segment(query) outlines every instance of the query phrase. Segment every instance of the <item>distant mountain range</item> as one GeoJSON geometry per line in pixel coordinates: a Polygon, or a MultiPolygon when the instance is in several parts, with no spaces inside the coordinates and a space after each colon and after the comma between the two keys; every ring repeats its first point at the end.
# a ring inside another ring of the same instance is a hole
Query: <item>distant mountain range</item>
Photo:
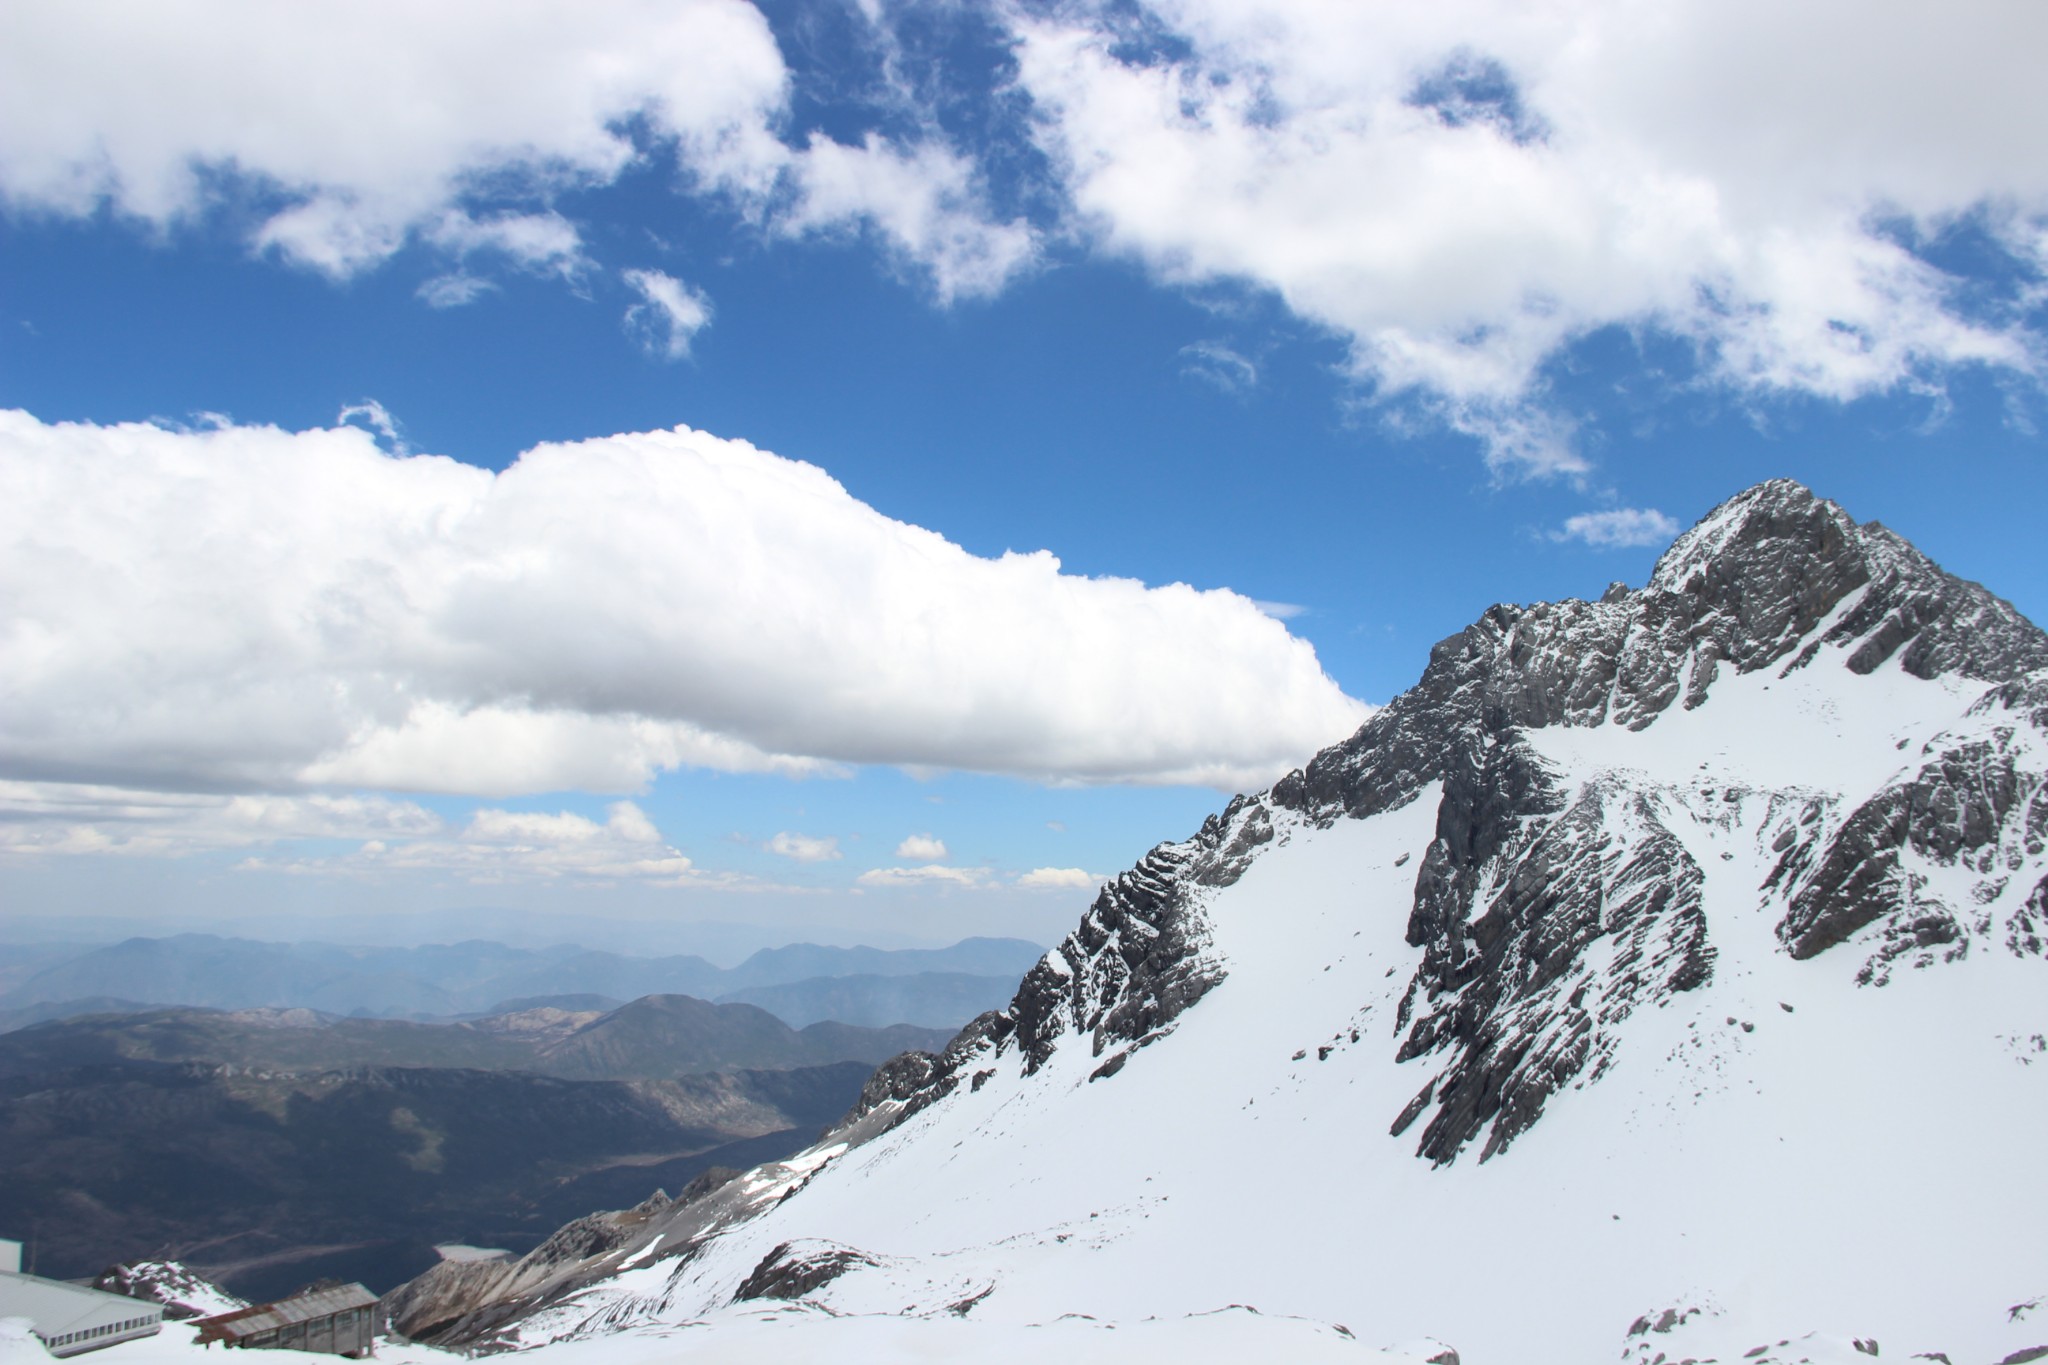
{"type": "Polygon", "coordinates": [[[650,996],[607,1011],[579,1008],[588,998],[568,997],[569,1009],[543,999],[515,1012],[453,1023],[347,1018],[304,1009],[223,1011],[179,1007],[118,1014],[94,1014],[33,1025],[0,1036],[0,1077],[25,1076],[129,1062],[210,1063],[253,1072],[309,1073],[370,1067],[434,1067],[527,1072],[573,1079],[665,1079],[737,1068],[776,1070],[853,1061],[873,1066],[903,1051],[943,1045],[948,1032],[906,1025],[873,1028],[819,1021],[799,1031],[752,1004],[712,1004],[686,996],[650,996]]]}
{"type": "Polygon", "coordinates": [[[227,1010],[306,1008],[336,1015],[402,1019],[455,1018],[500,1012],[511,1001],[585,994],[615,1002],[671,994],[756,1004],[797,1027],[827,1019],[878,1026],[900,1023],[951,1029],[1007,1001],[1020,977],[1043,953],[1039,946],[1015,939],[971,938],[946,948],[885,950],[800,944],[758,952],[733,968],[721,968],[697,956],[641,958],[565,945],[535,950],[482,941],[408,948],[355,947],[320,943],[277,943],[191,934],[156,939],[134,938],[111,946],[8,951],[18,964],[0,976],[0,1030],[83,1012],[154,1006],[193,1006],[227,1010]]]}
{"type": "Polygon", "coordinates": [[[594,1209],[640,1202],[659,1187],[676,1191],[713,1166],[747,1166],[789,1155],[852,1105],[875,1064],[907,1050],[941,1047],[949,1032],[903,1025],[875,1029],[824,1020],[796,1030],[754,1005],[658,994],[622,1004],[589,995],[530,999],[506,1013],[443,1023],[341,1017],[303,1008],[226,1011],[184,1007],[39,1022],[0,1037],[0,1225],[34,1243],[42,1273],[77,1277],[138,1256],[178,1256],[250,1298],[272,1297],[321,1274],[388,1286],[426,1269],[439,1242],[463,1241],[524,1251],[561,1223],[594,1209]]]}

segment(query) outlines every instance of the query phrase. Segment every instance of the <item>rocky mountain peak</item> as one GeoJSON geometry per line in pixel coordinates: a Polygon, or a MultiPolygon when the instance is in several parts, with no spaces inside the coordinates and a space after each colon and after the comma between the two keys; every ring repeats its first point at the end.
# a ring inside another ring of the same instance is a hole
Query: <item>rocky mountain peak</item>
{"type": "Polygon", "coordinates": [[[1820,497],[1793,479],[1774,479],[1750,487],[1719,504],[1673,543],[1655,564],[1648,587],[1653,590],[1683,593],[1694,578],[1718,567],[1726,575],[1728,563],[1769,564],[1810,576],[1811,565],[1853,557],[1857,524],[1839,505],[1820,497]]]}
{"type": "MultiPolygon", "coordinates": [[[[1422,679],[1346,739],[1257,797],[1239,797],[1186,843],[1162,845],[1103,889],[1079,928],[1027,975],[1010,1009],[977,1020],[909,1091],[908,1111],[943,1096],[1014,1047],[1033,1071],[1067,1041],[1086,1040],[1107,1079],[1229,974],[1211,948],[1206,904],[1291,823],[1324,827],[1394,811],[1438,785],[1436,837],[1418,861],[1406,942],[1424,951],[1399,1012],[1401,1060],[1423,1062],[1430,1076],[1393,1129],[1421,1123],[1420,1156],[1445,1164],[1478,1138],[1492,1156],[1535,1122],[1552,1094],[1607,1066],[1631,1012],[1712,981],[1717,955],[1704,913],[1705,871],[1686,846],[1666,794],[1614,781],[1585,785],[1563,780],[1531,740],[1549,726],[1649,729],[1673,710],[1705,706],[1721,678],[1773,669],[1778,680],[1813,667],[1866,676],[1893,662],[1909,676],[2007,683],[2048,667],[2048,636],[1985,588],[1950,575],[1886,527],[1864,524],[1794,480],[1777,478],[1729,498],[1673,543],[1641,590],[1615,583],[1598,600],[1497,606],[1434,648],[1422,679]],[[1628,965],[1593,980],[1584,964],[1600,952],[1628,965]]],[[[1801,958],[1902,915],[1901,944],[1951,932],[1911,906],[1911,844],[1946,848],[1934,833],[1988,762],[1973,754],[1937,762],[1857,815],[1806,794],[1759,798],[1781,857],[1769,891],[1788,896],[1780,937],[1801,958]],[[1792,825],[1783,811],[1826,807],[1831,815],[1792,825]],[[1904,814],[1918,801],[1933,811],[1916,825],[1904,814]]],[[[1974,858],[2036,789],[2000,764],[1999,797],[1972,826],[1974,858]]],[[[2030,918],[2013,941],[2033,942],[2030,918]]],[[[2034,823],[2048,829],[2048,797],[2034,823]]]]}
{"type": "Polygon", "coordinates": [[[1819,498],[1791,479],[1763,482],[1720,505],[1677,541],[1657,562],[1647,592],[1676,594],[1685,600],[1693,645],[1745,672],[1770,664],[1790,652],[1848,596],[1871,581],[1871,567],[1855,522],[1835,503],[1819,498]]]}

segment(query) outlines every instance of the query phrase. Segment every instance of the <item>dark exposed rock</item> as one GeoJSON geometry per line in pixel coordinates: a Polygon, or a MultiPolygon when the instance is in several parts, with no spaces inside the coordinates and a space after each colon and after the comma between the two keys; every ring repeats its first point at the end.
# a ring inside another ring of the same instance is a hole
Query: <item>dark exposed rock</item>
{"type": "Polygon", "coordinates": [[[129,1261],[107,1267],[90,1282],[94,1289],[161,1305],[166,1319],[182,1321],[223,1311],[222,1305],[243,1302],[176,1260],[129,1261]]]}
{"type": "Polygon", "coordinates": [[[557,1302],[585,1284],[589,1267],[633,1245],[649,1228],[716,1190],[722,1182],[693,1182],[676,1201],[657,1196],[628,1211],[590,1214],[566,1224],[533,1251],[515,1261],[443,1261],[381,1297],[379,1314],[399,1335],[449,1345],[469,1345],[489,1340],[496,1332],[529,1313],[557,1302]]]}
{"type": "MultiPolygon", "coordinates": [[[[1066,1036],[1086,1036],[1095,1057],[1114,1050],[1097,1075],[1113,1076],[1132,1052],[1163,1035],[1177,1017],[1223,980],[1222,966],[1205,954],[1210,932],[1199,905],[1204,890],[1232,885],[1257,852],[1274,837],[1270,811],[1261,803],[1240,796],[1188,841],[1157,845],[1132,869],[1103,886],[1078,927],[1026,974],[1007,1010],[984,1013],[962,1030],[920,1078],[913,1074],[919,1064],[906,1062],[898,1080],[911,1088],[905,1094],[892,1089],[886,1097],[906,1100],[899,1121],[951,1092],[991,1054],[1017,1049],[1028,1074],[1045,1065],[1066,1036]]],[[[850,1119],[877,1107],[865,1097],[850,1119]]]]}
{"type": "Polygon", "coordinates": [[[2007,948],[2017,956],[2048,956],[2048,877],[2044,877],[2036,886],[2020,911],[2013,916],[2008,927],[2007,948]]]}
{"type": "Polygon", "coordinates": [[[695,1176],[669,1204],[676,1206],[687,1206],[719,1189],[741,1174],[737,1169],[714,1165],[695,1176]]]}
{"type": "Polygon", "coordinates": [[[872,1257],[851,1248],[808,1242],[800,1244],[786,1242],[777,1246],[762,1259],[735,1292],[733,1302],[759,1299],[796,1300],[803,1298],[850,1270],[876,1264],[872,1257]]]}
{"type": "Polygon", "coordinates": [[[1401,1061],[1447,1052],[1451,1060],[1434,1081],[1436,1112],[1424,1129],[1417,1153],[1439,1164],[1453,1159],[1466,1143],[1487,1132],[1482,1161],[1502,1150],[1537,1120],[1547,1099],[1590,1067],[1597,1076],[1617,1045],[1616,1027],[1638,1007],[1709,981],[1714,958],[1700,901],[1704,880],[1697,865],[1641,794],[1592,788],[1555,819],[1545,819],[1555,794],[1531,789],[1520,817],[1472,864],[1446,853],[1443,863],[1453,870],[1437,884],[1463,888],[1448,895],[1432,891],[1438,911],[1417,943],[1425,949],[1403,1012],[1417,1014],[1396,1056],[1401,1061]],[[1604,972],[1587,970],[1588,948],[1600,938],[1615,945],[1604,972]]]}
{"type": "Polygon", "coordinates": [[[1191,907],[1191,884],[1228,885],[1263,839],[1246,831],[1264,819],[1263,809],[1252,820],[1212,820],[1193,841],[1156,846],[1136,867],[1104,886],[1078,928],[1026,976],[1009,1011],[1028,1071],[1045,1064],[1064,1032],[1089,1033],[1097,1056],[1113,1043],[1133,1040],[1172,1020],[1221,979],[1221,972],[1200,955],[1208,940],[1207,922],[1191,907]]]}
{"type": "Polygon", "coordinates": [[[913,1051],[903,1053],[883,1063],[866,1082],[855,1104],[836,1126],[844,1126],[863,1117],[884,1103],[906,1100],[923,1088],[931,1078],[938,1059],[931,1053],[913,1051]]]}
{"type": "MultiPolygon", "coordinates": [[[[1932,743],[1933,754],[1913,773],[1895,780],[1852,812],[1833,834],[1815,833],[1808,841],[1786,850],[1767,885],[1793,892],[1777,932],[1794,958],[1810,958],[1887,918],[1887,944],[1879,952],[1885,962],[1911,948],[1960,942],[1954,908],[1930,899],[1913,865],[1966,866],[1988,875],[2038,854],[2048,820],[2048,785],[2031,756],[2023,729],[2031,731],[2042,680],[2037,676],[2000,687],[1971,707],[1970,718],[2019,721],[1992,725],[1990,731],[1932,743]]],[[[2009,924],[2008,945],[2017,953],[2038,952],[2038,906],[2031,900],[2009,924]]]]}

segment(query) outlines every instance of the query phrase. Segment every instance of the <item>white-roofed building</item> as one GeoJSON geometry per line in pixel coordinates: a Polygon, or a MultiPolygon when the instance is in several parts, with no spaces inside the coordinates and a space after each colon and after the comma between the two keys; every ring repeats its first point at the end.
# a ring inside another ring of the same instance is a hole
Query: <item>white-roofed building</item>
{"type": "Polygon", "coordinates": [[[0,1317],[25,1319],[51,1355],[61,1358],[155,1334],[160,1330],[164,1312],[160,1305],[19,1272],[20,1243],[0,1240],[0,1317]]]}

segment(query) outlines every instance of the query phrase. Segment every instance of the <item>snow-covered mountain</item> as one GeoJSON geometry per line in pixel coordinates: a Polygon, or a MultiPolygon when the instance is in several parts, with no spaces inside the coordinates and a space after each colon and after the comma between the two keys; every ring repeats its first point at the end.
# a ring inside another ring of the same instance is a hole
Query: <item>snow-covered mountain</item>
{"type": "Polygon", "coordinates": [[[110,1265],[91,1281],[92,1288],[162,1305],[168,1320],[183,1320],[225,1313],[248,1306],[247,1301],[232,1294],[176,1260],[140,1260],[110,1265]]]}
{"type": "Polygon", "coordinates": [[[1346,741],[1107,884],[1073,933],[1029,972],[1008,1009],[981,1016],[936,1057],[907,1053],[879,1071],[849,1119],[802,1156],[575,1226],[516,1266],[438,1268],[393,1301],[413,1331],[529,1345],[678,1332],[739,1347],[772,1323],[849,1343],[866,1334],[1044,1330],[1043,1349],[1072,1354],[1051,1324],[1120,1324],[1126,1342],[1252,1342],[1272,1358],[1443,1358],[1449,1342],[1467,1365],[1703,1360],[2034,1359],[2048,1322],[2048,638],[2005,603],[1796,484],[1776,480],[1734,497],[1677,541],[1642,590],[1613,585],[1600,600],[1497,608],[1435,648],[1423,679],[1346,741]]]}

